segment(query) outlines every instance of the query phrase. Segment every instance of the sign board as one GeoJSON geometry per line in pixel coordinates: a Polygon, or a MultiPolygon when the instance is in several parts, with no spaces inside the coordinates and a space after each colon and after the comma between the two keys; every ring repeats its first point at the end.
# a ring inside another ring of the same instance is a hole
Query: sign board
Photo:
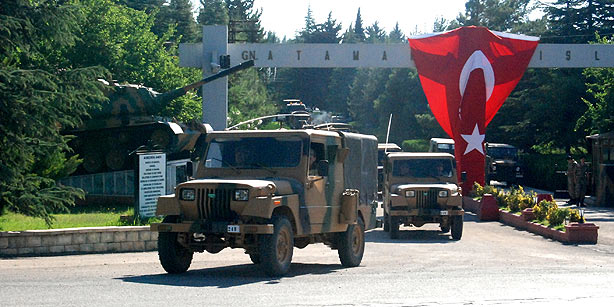
{"type": "MultiPolygon", "coordinates": [[[[343,68],[362,67],[385,68],[415,68],[408,43],[396,44],[228,44],[228,52],[232,66],[253,59],[256,67],[330,68],[338,67],[343,68]]],[[[594,67],[614,67],[614,45],[590,44],[539,44],[529,64],[529,68],[551,68],[560,67],[571,68],[594,67]]],[[[201,68],[206,67],[210,64],[203,59],[203,44],[179,44],[180,66],[201,68]]]]}
{"type": "Polygon", "coordinates": [[[138,155],[138,182],[137,186],[138,200],[137,208],[139,217],[151,217],[155,216],[157,201],[158,197],[166,194],[166,153],[144,153],[138,155]]]}

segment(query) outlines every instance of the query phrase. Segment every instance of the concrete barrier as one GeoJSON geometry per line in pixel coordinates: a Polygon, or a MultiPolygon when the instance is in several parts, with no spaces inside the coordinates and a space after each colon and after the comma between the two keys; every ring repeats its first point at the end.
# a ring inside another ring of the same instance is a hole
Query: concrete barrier
{"type": "Polygon", "coordinates": [[[117,226],[115,227],[93,227],[62,229],[21,231],[15,232],[0,232],[0,257],[25,256],[36,256],[70,254],[150,251],[157,249],[157,232],[151,232],[148,226],[117,226]]]}

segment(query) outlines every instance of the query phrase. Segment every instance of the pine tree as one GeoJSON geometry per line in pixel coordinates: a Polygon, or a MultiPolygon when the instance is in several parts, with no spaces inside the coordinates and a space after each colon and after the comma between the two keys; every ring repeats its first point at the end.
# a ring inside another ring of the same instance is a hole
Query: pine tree
{"type": "Polygon", "coordinates": [[[200,25],[227,25],[229,22],[228,10],[224,0],[199,0],[202,6],[199,11],[199,14],[197,20],[200,25]]]}
{"type": "Polygon", "coordinates": [[[360,42],[364,41],[366,37],[365,32],[362,25],[362,19],[361,15],[360,8],[358,8],[357,16],[354,25],[354,32],[356,40],[360,42]]]}
{"type": "Polygon", "coordinates": [[[90,103],[104,99],[97,78],[106,76],[103,68],[75,68],[61,56],[60,52],[74,45],[78,38],[79,20],[83,17],[79,6],[71,4],[59,4],[55,1],[6,0],[0,8],[0,40],[7,43],[0,45],[0,100],[0,187],[0,216],[8,211],[45,219],[49,226],[52,222],[51,213],[66,211],[68,206],[73,205],[75,197],[83,197],[83,191],[69,187],[56,185],[55,180],[73,171],[78,163],[77,159],[66,159],[65,154],[69,149],[67,145],[68,138],[60,134],[60,129],[78,126],[86,113],[90,103]]]}

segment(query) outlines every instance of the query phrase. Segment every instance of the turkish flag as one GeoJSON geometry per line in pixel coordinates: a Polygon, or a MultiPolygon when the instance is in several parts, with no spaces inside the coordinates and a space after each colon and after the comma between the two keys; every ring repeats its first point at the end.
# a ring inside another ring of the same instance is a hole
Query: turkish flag
{"type": "Polygon", "coordinates": [[[463,191],[470,191],[474,181],[484,185],[484,150],[483,145],[485,129],[505,100],[520,80],[537,46],[539,38],[491,31],[486,28],[473,26],[459,28],[448,32],[417,36],[409,39],[412,57],[416,66],[422,86],[434,116],[447,134],[455,140],[455,154],[459,172],[467,171],[467,179],[463,186],[463,191]]]}

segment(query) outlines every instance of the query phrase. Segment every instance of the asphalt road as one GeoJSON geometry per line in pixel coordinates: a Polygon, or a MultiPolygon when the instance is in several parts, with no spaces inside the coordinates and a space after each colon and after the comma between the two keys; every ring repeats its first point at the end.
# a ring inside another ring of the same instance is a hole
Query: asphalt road
{"type": "Polygon", "coordinates": [[[368,231],[366,251],[361,266],[356,268],[342,268],[336,252],[321,244],[311,245],[304,249],[295,249],[290,274],[282,278],[265,277],[242,251],[226,249],[218,254],[197,254],[189,271],[181,275],[167,275],[160,266],[155,252],[2,259],[0,265],[0,306],[143,306],[147,305],[280,306],[315,306],[326,305],[347,306],[396,305],[411,306],[451,305],[534,305],[541,306],[586,304],[609,305],[614,299],[614,251],[595,245],[566,245],[495,222],[477,222],[475,216],[466,214],[463,240],[455,241],[438,231],[437,225],[427,225],[421,228],[403,228],[399,240],[390,240],[382,228],[368,231]]]}

